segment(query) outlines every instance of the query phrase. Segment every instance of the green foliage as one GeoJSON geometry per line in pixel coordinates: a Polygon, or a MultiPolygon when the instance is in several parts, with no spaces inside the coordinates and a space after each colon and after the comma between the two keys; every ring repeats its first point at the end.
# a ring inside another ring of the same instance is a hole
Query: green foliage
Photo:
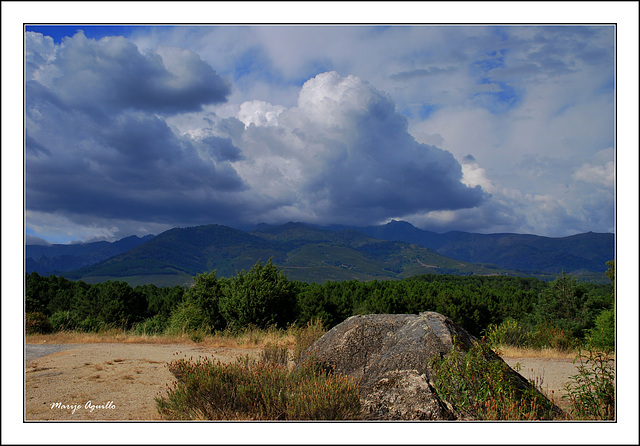
{"type": "Polygon", "coordinates": [[[588,338],[588,345],[594,348],[596,348],[602,351],[613,351],[615,347],[615,309],[606,309],[601,312],[596,319],[594,328],[591,329],[588,338]]]}
{"type": "Polygon", "coordinates": [[[49,318],[52,325],[53,331],[71,331],[77,329],[79,325],[79,322],[76,317],[75,313],[68,311],[57,311],[49,318]]]}
{"type": "Polygon", "coordinates": [[[534,349],[551,348],[556,350],[565,351],[572,349],[578,344],[579,340],[573,336],[570,332],[558,326],[556,322],[552,321],[543,321],[538,323],[530,333],[528,343],[526,346],[534,349]]]}
{"type": "Polygon", "coordinates": [[[614,362],[609,353],[596,350],[592,348],[586,351],[581,351],[574,362],[579,361],[578,373],[570,378],[570,382],[565,388],[568,394],[562,397],[569,399],[571,403],[571,414],[575,419],[598,420],[615,420],[615,371],[614,362]]]}
{"type": "Polygon", "coordinates": [[[605,273],[605,274],[611,281],[615,289],[615,259],[610,261],[606,262],[606,264],[608,268],[605,273]]]}
{"type": "Polygon", "coordinates": [[[519,322],[509,317],[500,324],[490,324],[486,331],[486,338],[489,344],[493,346],[506,345],[520,347],[524,347],[529,345],[530,331],[519,322]]]}
{"type": "Polygon", "coordinates": [[[164,315],[160,314],[156,314],[156,315],[141,322],[136,325],[134,329],[135,333],[142,335],[157,335],[163,333],[167,329],[168,323],[168,319],[164,315]]]}
{"type": "Polygon", "coordinates": [[[40,333],[45,334],[49,333],[53,331],[53,327],[46,315],[40,312],[31,312],[25,314],[25,329],[27,334],[35,334],[40,333]]]}
{"type": "Polygon", "coordinates": [[[260,261],[249,271],[242,271],[226,282],[224,292],[220,298],[219,308],[228,325],[232,328],[238,328],[252,324],[258,327],[263,328],[276,325],[285,326],[295,318],[296,297],[294,291],[294,286],[270,260],[265,266],[260,261]]]}
{"type": "Polygon", "coordinates": [[[467,352],[462,352],[456,344],[453,350],[442,358],[432,359],[431,366],[434,372],[435,390],[442,399],[451,405],[461,418],[467,418],[483,420],[543,420],[555,418],[553,404],[540,393],[533,385],[523,386],[505,363],[498,358],[487,346],[478,342],[467,352]]]}
{"type": "MultiPolygon", "coordinates": [[[[585,284],[566,274],[549,283],[533,278],[497,276],[456,276],[429,274],[396,281],[331,281],[321,284],[290,281],[270,260],[266,265],[259,262],[248,271],[243,271],[230,278],[218,278],[215,271],[197,275],[191,288],[143,285],[132,288],[124,282],[108,282],[91,285],[53,276],[40,276],[36,273],[26,274],[26,312],[40,312],[50,317],[54,329],[96,330],[113,327],[128,329],[134,327],[138,333],[194,333],[194,339],[201,339],[206,333],[221,330],[239,331],[251,326],[261,328],[272,326],[301,326],[314,321],[329,329],[354,314],[369,313],[418,313],[424,311],[435,311],[445,315],[475,336],[487,335],[491,343],[504,343],[536,348],[548,347],[566,349],[589,344],[612,347],[615,332],[613,316],[614,302],[613,285],[585,284]]],[[[612,262],[609,275],[615,281],[612,262]]]]}
{"type": "Polygon", "coordinates": [[[225,321],[220,312],[219,305],[220,300],[223,294],[223,283],[217,278],[215,270],[207,274],[200,274],[196,276],[194,285],[187,291],[186,296],[194,305],[202,311],[204,318],[204,323],[212,329],[224,328],[225,321]]]}
{"type": "Polygon", "coordinates": [[[198,307],[192,302],[187,301],[180,304],[176,310],[172,314],[168,320],[166,329],[166,333],[170,335],[181,335],[205,329],[206,325],[206,317],[204,311],[198,307]]]}
{"type": "Polygon", "coordinates": [[[156,398],[158,411],[164,419],[177,420],[337,420],[358,419],[360,404],[356,383],[347,377],[330,374],[313,366],[301,367],[291,370],[272,361],[257,361],[244,357],[229,365],[209,359],[188,360],[182,359],[170,363],[168,367],[177,379],[165,396],[156,398]]]}

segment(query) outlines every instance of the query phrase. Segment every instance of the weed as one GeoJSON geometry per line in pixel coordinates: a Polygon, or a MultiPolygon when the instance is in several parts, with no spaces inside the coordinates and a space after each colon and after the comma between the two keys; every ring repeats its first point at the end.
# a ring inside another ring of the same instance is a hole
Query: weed
{"type": "Polygon", "coordinates": [[[280,366],[284,367],[288,367],[289,357],[289,351],[287,346],[278,344],[267,343],[260,354],[260,358],[261,362],[265,363],[269,363],[280,366]]]}
{"type": "Polygon", "coordinates": [[[322,323],[318,318],[312,321],[307,323],[306,326],[297,330],[294,335],[295,341],[295,346],[293,352],[293,362],[298,363],[302,356],[312,344],[322,336],[326,331],[322,323]]]}
{"type": "Polygon", "coordinates": [[[158,411],[164,419],[249,420],[333,420],[357,418],[361,408],[356,385],[349,377],[331,375],[310,367],[303,367],[292,370],[272,362],[262,362],[245,357],[227,365],[218,361],[207,359],[190,360],[180,359],[169,364],[169,369],[176,378],[166,395],[156,398],[158,411]]]}
{"type": "Polygon", "coordinates": [[[53,332],[53,327],[46,315],[42,313],[38,312],[25,313],[25,330],[27,334],[47,334],[53,332]]]}
{"type": "Polygon", "coordinates": [[[434,374],[436,391],[441,398],[454,408],[461,418],[485,420],[532,420],[551,419],[555,418],[554,405],[532,385],[524,385],[505,363],[498,358],[487,346],[477,341],[469,351],[462,352],[456,342],[452,351],[443,357],[430,361],[434,374]]]}
{"type": "Polygon", "coordinates": [[[565,387],[567,394],[562,398],[568,398],[571,403],[571,416],[576,419],[595,420],[615,420],[615,374],[614,363],[610,353],[599,351],[591,348],[586,351],[580,351],[574,363],[579,360],[578,373],[570,378],[570,382],[565,387]]]}

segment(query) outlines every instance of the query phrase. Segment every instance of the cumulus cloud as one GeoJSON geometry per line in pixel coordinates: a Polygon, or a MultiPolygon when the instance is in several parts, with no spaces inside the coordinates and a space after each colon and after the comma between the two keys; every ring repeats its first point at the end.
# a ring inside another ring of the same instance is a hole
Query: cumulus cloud
{"type": "Polygon", "coordinates": [[[188,50],[172,47],[161,47],[155,52],[141,53],[133,43],[123,37],[106,37],[99,40],[87,39],[81,31],[71,38],[65,38],[62,44],[54,49],[55,56],[51,57],[51,43],[37,33],[27,32],[27,65],[31,67],[30,73],[32,82],[38,82],[53,91],[66,106],[108,115],[115,109],[131,109],[157,113],[172,114],[187,111],[200,110],[203,104],[224,102],[231,91],[229,85],[207,64],[196,54],[188,50]]]}
{"type": "Polygon", "coordinates": [[[609,186],[613,185],[615,180],[614,175],[614,161],[609,161],[601,165],[594,165],[590,163],[586,163],[581,166],[573,173],[572,178],[577,181],[602,185],[603,186],[609,186]]]}
{"type": "Polygon", "coordinates": [[[252,111],[242,147],[250,160],[237,165],[238,172],[256,190],[261,189],[274,198],[288,195],[290,199],[284,208],[293,206],[306,213],[307,219],[318,222],[371,223],[390,217],[437,209],[456,209],[476,206],[484,199],[481,186],[469,187],[462,183],[462,168],[450,153],[434,146],[418,143],[407,131],[407,120],[395,111],[395,105],[390,97],[356,76],[341,76],[335,72],[327,72],[316,76],[305,83],[300,92],[297,106],[282,111],[267,104],[252,103],[242,107],[252,111]]]}
{"type": "Polygon", "coordinates": [[[86,215],[97,219],[112,218],[124,220],[209,222],[213,220],[232,222],[238,212],[229,195],[247,188],[230,164],[243,156],[228,137],[211,136],[197,140],[174,132],[163,115],[199,109],[204,105],[224,101],[229,89],[228,85],[193,52],[168,47],[157,53],[140,53],[132,43],[123,38],[104,38],[98,41],[87,39],[81,32],[51,50],[48,41],[35,33],[27,33],[27,62],[34,68],[26,86],[26,202],[28,210],[44,212],[65,212],[77,220],[86,215]]]}

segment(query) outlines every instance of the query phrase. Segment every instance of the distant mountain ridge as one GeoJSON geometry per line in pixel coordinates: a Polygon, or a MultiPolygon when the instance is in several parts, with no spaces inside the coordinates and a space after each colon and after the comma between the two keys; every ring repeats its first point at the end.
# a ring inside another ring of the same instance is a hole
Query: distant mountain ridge
{"type": "Polygon", "coordinates": [[[114,242],[101,241],[85,243],[38,245],[25,245],[25,272],[30,273],[35,271],[44,275],[69,271],[92,265],[129,250],[152,239],[154,235],[140,237],[133,235],[114,242]]]}
{"type": "Polygon", "coordinates": [[[151,240],[128,251],[104,261],[63,275],[68,278],[87,281],[124,280],[134,284],[151,283],[170,285],[191,283],[196,274],[216,270],[218,276],[231,276],[242,270],[248,270],[258,261],[272,260],[290,279],[313,282],[324,282],[328,280],[378,280],[397,279],[425,273],[474,274],[515,274],[515,272],[492,266],[472,264],[445,257],[427,248],[402,242],[375,239],[352,229],[332,231],[300,223],[290,223],[276,227],[264,225],[249,233],[221,225],[210,225],[185,228],[175,228],[158,235],[151,240]]]}
{"type": "MultiPolygon", "coordinates": [[[[65,277],[88,281],[123,280],[133,283],[155,283],[160,285],[188,284],[196,274],[216,270],[219,276],[230,276],[243,269],[247,270],[260,260],[264,262],[270,259],[292,279],[306,281],[396,279],[427,273],[445,274],[516,275],[552,278],[563,271],[593,280],[604,278],[605,263],[615,257],[615,235],[590,233],[554,238],[523,234],[477,234],[461,232],[438,233],[422,230],[406,222],[394,221],[381,226],[355,227],[338,226],[328,227],[292,222],[281,225],[261,224],[247,231],[219,225],[210,225],[171,229],[154,237],[126,239],[112,243],[122,249],[128,242],[136,245],[117,254],[64,272],[65,277]]],[[[104,253],[104,245],[89,244],[65,245],[67,252],[49,250],[60,262],[69,251],[77,256],[84,255],[84,262],[97,258],[90,250],[100,248],[104,253]]],[[[47,247],[29,245],[26,252],[43,257],[41,250],[47,247]]],[[[27,267],[33,258],[27,257],[27,267]]]]}
{"type": "Polygon", "coordinates": [[[613,259],[615,255],[615,235],[610,233],[595,233],[591,232],[564,237],[548,237],[526,234],[501,233],[493,234],[482,234],[454,231],[441,234],[420,229],[406,222],[393,220],[385,225],[357,228],[361,232],[377,238],[415,243],[434,250],[442,255],[469,262],[480,263],[491,263],[501,267],[525,271],[555,273],[580,271],[603,272],[607,269],[606,262],[613,259]]]}

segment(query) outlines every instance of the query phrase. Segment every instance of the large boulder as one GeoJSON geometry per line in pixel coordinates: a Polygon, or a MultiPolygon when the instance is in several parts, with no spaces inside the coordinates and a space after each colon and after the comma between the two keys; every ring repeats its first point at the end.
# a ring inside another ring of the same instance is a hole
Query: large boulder
{"type": "MultiPolygon", "coordinates": [[[[350,376],[358,380],[364,419],[377,420],[449,420],[461,418],[461,414],[453,407],[439,398],[434,388],[433,372],[430,363],[433,358],[441,358],[451,352],[455,345],[463,352],[468,351],[477,340],[463,329],[441,314],[432,311],[418,314],[353,316],[331,329],[308,349],[303,358],[313,358],[337,373],[350,376]]],[[[521,386],[531,386],[525,378],[510,369],[521,386]]],[[[502,361],[496,354],[490,360],[502,361]]]]}

